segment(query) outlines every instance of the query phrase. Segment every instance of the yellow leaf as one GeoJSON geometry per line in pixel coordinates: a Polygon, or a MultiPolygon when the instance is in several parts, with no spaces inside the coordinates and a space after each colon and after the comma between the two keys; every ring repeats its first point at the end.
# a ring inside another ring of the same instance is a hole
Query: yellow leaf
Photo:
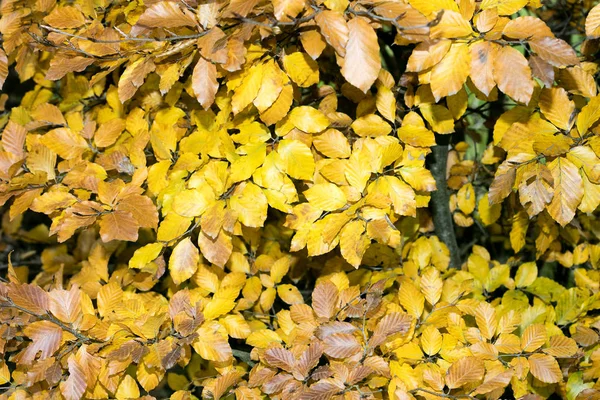
{"type": "Polygon", "coordinates": [[[392,91],[388,88],[382,85],[378,85],[377,93],[375,98],[376,100],[376,107],[379,113],[386,119],[391,123],[395,123],[396,115],[396,99],[392,91]]]}
{"type": "Polygon", "coordinates": [[[330,183],[323,183],[319,184],[315,184],[303,193],[311,205],[318,209],[325,211],[334,211],[343,207],[348,203],[344,193],[337,185],[330,183]]]}
{"type": "Polygon", "coordinates": [[[522,351],[527,352],[532,352],[540,348],[546,341],[547,336],[545,326],[541,324],[534,324],[528,326],[523,332],[521,339],[521,345],[522,351]]]}
{"type": "Polygon", "coordinates": [[[481,333],[481,334],[485,339],[490,340],[494,336],[498,322],[495,308],[488,303],[483,302],[478,305],[475,311],[475,319],[481,333]]]}
{"type": "Polygon", "coordinates": [[[454,120],[451,112],[446,107],[439,105],[423,104],[419,107],[423,116],[431,126],[434,131],[441,134],[446,134],[454,132],[454,120]]]}
{"type": "Polygon", "coordinates": [[[302,52],[294,52],[284,57],[283,64],[285,70],[292,81],[301,87],[309,87],[319,82],[319,64],[307,54],[302,52]]]}
{"type": "Polygon", "coordinates": [[[251,334],[251,329],[248,323],[241,314],[231,314],[224,317],[221,321],[225,327],[227,331],[229,336],[238,339],[245,339],[251,334]]]}
{"type": "Polygon", "coordinates": [[[363,221],[355,220],[346,224],[342,229],[340,235],[340,250],[342,255],[347,262],[356,268],[360,266],[364,254],[369,246],[371,241],[365,234],[365,224],[363,221]]]}
{"type": "Polygon", "coordinates": [[[309,148],[303,143],[297,140],[290,140],[286,139],[279,142],[277,151],[280,155],[283,162],[283,170],[291,177],[295,179],[306,180],[312,180],[315,166],[313,155],[309,148]]]}
{"type": "Polygon", "coordinates": [[[483,0],[480,7],[483,10],[493,8],[497,8],[499,15],[511,15],[515,13],[521,9],[526,6],[529,0],[483,0]]]}
{"type": "Polygon", "coordinates": [[[421,344],[422,349],[427,355],[432,356],[436,354],[441,350],[442,346],[443,339],[441,334],[438,329],[431,325],[428,325],[423,331],[420,338],[421,344]]]}
{"type": "Polygon", "coordinates": [[[448,52],[444,57],[431,71],[430,83],[432,92],[437,102],[442,98],[457,93],[463,86],[469,76],[471,57],[468,45],[454,42],[448,52]]]}
{"type": "Polygon", "coordinates": [[[189,237],[187,237],[178,243],[171,254],[169,261],[169,271],[174,283],[178,285],[190,278],[197,270],[200,259],[199,251],[198,250],[189,237]]]}
{"type": "Polygon", "coordinates": [[[482,196],[478,203],[478,211],[479,217],[483,224],[487,226],[492,224],[496,222],[501,214],[502,208],[501,204],[496,204],[490,205],[488,193],[487,193],[483,196],[482,196]]]}
{"type": "Polygon", "coordinates": [[[353,18],[348,23],[349,35],[349,39],[346,45],[346,53],[341,72],[345,79],[351,84],[365,93],[369,90],[378,77],[381,66],[380,52],[377,35],[375,31],[365,19],[361,18],[353,18]]]}
{"type": "Polygon", "coordinates": [[[546,207],[548,212],[561,226],[565,226],[572,220],[584,194],[583,181],[578,169],[572,162],[563,157],[558,157],[547,165],[552,173],[554,181],[554,194],[552,200],[546,207]]]}
{"type": "Polygon", "coordinates": [[[423,126],[419,126],[407,124],[405,124],[397,130],[397,134],[400,141],[409,145],[417,147],[430,147],[435,145],[435,136],[433,132],[423,126]]]}
{"type": "Polygon", "coordinates": [[[351,154],[351,148],[347,138],[345,137],[343,133],[335,129],[329,129],[324,132],[313,139],[313,145],[317,151],[330,158],[348,158],[351,154]]]}
{"type": "Polygon", "coordinates": [[[289,120],[296,128],[308,133],[318,133],[324,131],[329,126],[330,122],[328,118],[319,110],[309,106],[302,106],[293,108],[289,115],[289,120]]]}
{"type": "Polygon", "coordinates": [[[140,391],[138,386],[135,380],[132,376],[127,374],[120,383],[115,394],[116,400],[122,400],[138,398],[140,397],[140,391]]]}
{"type": "Polygon", "coordinates": [[[279,95],[274,103],[267,109],[261,112],[260,117],[263,122],[268,125],[272,125],[278,122],[286,116],[292,104],[293,100],[293,88],[291,84],[285,84],[279,95]]]}
{"type": "Polygon", "coordinates": [[[389,188],[389,196],[394,207],[394,212],[399,215],[412,216],[416,216],[416,209],[417,205],[414,190],[409,186],[396,177],[390,176],[386,176],[385,179],[389,188]]]}
{"type": "Polygon", "coordinates": [[[588,131],[600,118],[600,96],[592,98],[581,110],[577,117],[576,125],[581,136],[585,135],[588,131]]]}
{"type": "Polygon", "coordinates": [[[422,293],[410,282],[406,280],[402,282],[398,295],[400,303],[405,310],[411,315],[416,318],[420,318],[420,317],[423,312],[425,299],[422,293]]]}
{"type": "Polygon", "coordinates": [[[263,80],[263,64],[257,64],[252,66],[243,80],[240,86],[235,89],[231,101],[232,109],[234,114],[239,113],[254,101],[258,94],[263,80]]]}
{"type": "Polygon", "coordinates": [[[196,189],[187,189],[180,192],[176,195],[171,206],[171,210],[183,217],[196,217],[202,215],[215,201],[215,194],[209,185],[203,185],[196,189]]]}
{"type": "Polygon", "coordinates": [[[259,91],[253,102],[260,113],[263,113],[273,105],[279,97],[284,87],[284,83],[288,83],[290,81],[287,77],[275,62],[271,60],[264,65],[263,72],[262,83],[259,91]]]}
{"type": "MultiPolygon", "coordinates": [[[[256,143],[244,146],[245,154],[236,159],[231,162],[230,169],[230,173],[228,179],[233,183],[240,182],[249,179],[256,170],[264,163],[266,156],[266,143],[256,143]]],[[[194,209],[198,207],[197,205],[188,205],[189,208],[194,209]]]]}
{"type": "Polygon", "coordinates": [[[219,329],[220,325],[213,321],[202,324],[204,325],[197,330],[198,337],[192,344],[195,351],[205,360],[216,361],[220,362],[230,360],[232,357],[232,351],[228,341],[228,336],[222,334],[219,329]]]}
{"type": "MultiPolygon", "coordinates": [[[[203,311],[203,315],[207,321],[213,320],[231,311],[235,307],[236,303],[234,299],[228,298],[221,298],[217,297],[218,293],[212,300],[208,302],[203,311]]],[[[232,291],[235,293],[238,291],[232,291]]]]}
{"type": "Polygon", "coordinates": [[[132,256],[129,261],[129,268],[145,269],[146,265],[153,261],[158,257],[161,252],[163,248],[163,244],[159,243],[150,243],[136,250],[132,256]]]}
{"type": "Polygon", "coordinates": [[[123,298],[123,291],[119,285],[114,282],[108,284],[101,287],[98,293],[97,298],[98,313],[102,316],[105,317],[118,307],[121,303],[123,298]]]}
{"type": "Polygon", "coordinates": [[[272,343],[279,343],[283,341],[278,334],[274,331],[267,329],[261,329],[251,333],[246,340],[246,343],[251,346],[263,349],[268,347],[272,343]]]}
{"type": "Polygon", "coordinates": [[[544,116],[557,127],[563,130],[569,130],[572,123],[573,114],[575,111],[575,103],[569,99],[566,91],[562,88],[555,87],[557,88],[544,88],[540,94],[539,105],[541,111],[544,116]]]}
{"type": "Polygon", "coordinates": [[[516,287],[521,288],[527,287],[533,283],[536,279],[538,275],[538,269],[535,262],[529,262],[523,264],[519,267],[515,276],[515,283],[516,287]]]}
{"type": "Polygon", "coordinates": [[[362,136],[381,136],[388,135],[392,130],[392,128],[387,122],[377,115],[373,114],[368,114],[355,120],[352,124],[352,128],[357,135],[362,136]]]}
{"type": "Polygon", "coordinates": [[[288,305],[299,304],[303,304],[304,302],[303,297],[299,290],[294,286],[289,284],[277,285],[277,293],[280,298],[288,305]]]}
{"type": "Polygon", "coordinates": [[[472,183],[467,184],[462,186],[459,190],[457,194],[458,208],[465,214],[470,214],[474,211],[475,207],[475,202],[476,198],[474,189],[472,183]]]}
{"type": "Polygon", "coordinates": [[[422,13],[423,15],[428,16],[433,13],[440,10],[448,10],[458,12],[460,11],[456,2],[452,0],[409,0],[410,5],[422,13]]]}
{"type": "Polygon", "coordinates": [[[471,36],[473,32],[470,22],[464,18],[459,12],[450,10],[445,10],[439,23],[435,25],[431,28],[431,39],[448,38],[461,38],[471,36]]]}
{"type": "Polygon", "coordinates": [[[595,5],[589,12],[586,18],[585,23],[585,32],[588,38],[592,39],[596,38],[600,36],[600,5],[595,5]]]}
{"type": "Polygon", "coordinates": [[[267,199],[260,187],[251,182],[243,182],[234,190],[229,200],[229,204],[232,210],[237,211],[239,221],[247,227],[261,227],[263,226],[267,216],[268,204],[267,199]]]}
{"type": "Polygon", "coordinates": [[[427,301],[433,306],[438,302],[442,295],[443,283],[442,279],[441,279],[439,270],[433,267],[427,267],[424,271],[421,277],[420,288],[427,301]]]}
{"type": "Polygon", "coordinates": [[[183,217],[175,213],[169,213],[161,222],[158,229],[157,238],[158,241],[167,242],[177,238],[184,234],[187,230],[191,223],[191,218],[183,217]]]}

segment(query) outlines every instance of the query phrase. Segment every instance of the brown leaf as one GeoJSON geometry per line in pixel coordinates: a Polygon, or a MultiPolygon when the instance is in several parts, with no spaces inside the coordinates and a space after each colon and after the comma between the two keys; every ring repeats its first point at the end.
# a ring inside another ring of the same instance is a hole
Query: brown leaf
{"type": "Polygon", "coordinates": [[[546,383],[556,383],[562,381],[562,374],[559,366],[556,360],[552,356],[541,354],[533,354],[528,359],[531,374],[540,381],[546,383]]]}
{"type": "Polygon", "coordinates": [[[472,394],[474,395],[481,394],[485,394],[505,387],[509,384],[514,372],[512,369],[511,369],[495,374],[488,372],[482,384],[478,386],[472,394]]]}
{"type": "Polygon", "coordinates": [[[68,365],[69,377],[60,384],[60,390],[63,396],[68,400],[77,400],[81,399],[87,388],[87,385],[85,373],[83,369],[76,360],[74,354],[68,358],[68,365]]]}
{"type": "Polygon", "coordinates": [[[317,316],[330,320],[336,311],[338,300],[338,290],[335,284],[330,281],[325,281],[317,284],[312,294],[312,306],[317,316]]]}
{"type": "Polygon", "coordinates": [[[206,111],[213,103],[219,87],[217,80],[217,69],[215,65],[201,57],[200,58],[193,70],[192,79],[192,87],[199,103],[203,106],[206,111]]]}
{"type": "Polygon", "coordinates": [[[346,333],[335,333],[324,338],[323,342],[325,354],[335,358],[347,358],[352,356],[361,350],[362,346],[354,335],[346,333]]]}
{"type": "Polygon", "coordinates": [[[495,55],[498,46],[493,43],[486,41],[481,41],[470,46],[471,58],[471,68],[470,76],[473,83],[485,96],[488,96],[496,84],[494,79],[493,72],[495,55]]]}
{"type": "Polygon", "coordinates": [[[178,2],[166,1],[160,1],[147,8],[137,21],[137,25],[147,27],[156,28],[154,27],[167,28],[172,28],[184,26],[193,26],[197,25],[196,16],[188,10],[180,7],[178,2]]]}
{"type": "Polygon", "coordinates": [[[543,349],[542,351],[547,354],[554,357],[559,358],[563,358],[570,357],[577,353],[578,347],[576,341],[571,338],[561,335],[555,335],[550,338],[550,342],[549,347],[543,349]]]}
{"type": "Polygon", "coordinates": [[[63,7],[60,6],[55,8],[44,18],[44,22],[51,26],[55,28],[77,28],[85,23],[85,18],[83,14],[76,8],[71,6],[67,6],[63,7]]]}
{"type": "Polygon", "coordinates": [[[235,17],[239,16],[244,17],[251,13],[256,6],[260,0],[230,0],[228,5],[225,9],[223,13],[224,17],[235,17]]]}
{"type": "Polygon", "coordinates": [[[527,327],[524,331],[521,338],[521,347],[524,352],[532,352],[536,350],[542,346],[546,340],[546,330],[544,325],[540,324],[534,324],[527,327]]]}
{"type": "Polygon", "coordinates": [[[588,327],[583,326],[578,324],[575,332],[572,336],[575,341],[580,345],[584,347],[588,347],[594,345],[600,341],[600,335],[594,330],[588,327]]]}
{"type": "Polygon", "coordinates": [[[374,348],[385,342],[389,337],[398,333],[404,333],[409,330],[412,322],[412,317],[406,313],[393,312],[383,317],[378,323],[369,342],[369,347],[374,348]]]}
{"type": "Polygon", "coordinates": [[[205,387],[203,391],[203,397],[205,398],[209,397],[215,400],[219,400],[226,392],[229,388],[237,383],[240,379],[240,373],[237,371],[232,371],[218,377],[211,383],[210,387],[205,387]],[[210,396],[206,395],[210,392],[210,396]]]}
{"type": "Polygon", "coordinates": [[[223,267],[228,260],[232,253],[233,247],[231,236],[220,229],[218,236],[214,239],[205,234],[202,230],[198,237],[198,243],[204,257],[213,264],[223,267]]]}
{"type": "Polygon", "coordinates": [[[490,204],[496,204],[500,202],[511,193],[516,177],[516,169],[508,161],[504,161],[499,167],[496,172],[496,175],[490,187],[488,196],[490,204]]]}
{"type": "Polygon", "coordinates": [[[446,385],[451,389],[458,388],[468,383],[474,383],[481,380],[483,378],[485,371],[483,360],[475,357],[466,357],[460,359],[452,364],[448,370],[446,377],[446,385]]]}
{"type": "Polygon", "coordinates": [[[106,214],[101,217],[99,222],[100,228],[100,236],[104,242],[109,242],[113,240],[137,241],[139,225],[131,213],[117,210],[106,214]]]}
{"type": "Polygon", "coordinates": [[[24,146],[27,133],[26,128],[22,126],[11,120],[10,120],[5,127],[2,133],[1,143],[4,151],[8,152],[14,155],[18,158],[22,158],[25,154],[24,150],[24,146]]]}
{"type": "Polygon", "coordinates": [[[61,344],[63,331],[59,326],[49,321],[36,321],[26,326],[23,333],[33,341],[27,347],[15,357],[15,362],[23,364],[29,364],[33,362],[39,351],[40,355],[38,359],[43,360],[49,358],[58,350],[61,344]]]}
{"type": "Polygon", "coordinates": [[[555,76],[554,67],[546,61],[540,57],[536,55],[529,56],[529,64],[531,68],[533,76],[541,80],[543,84],[547,87],[552,87],[554,82],[555,76]]]}
{"type": "Polygon", "coordinates": [[[65,76],[67,73],[84,71],[89,65],[93,64],[94,60],[93,58],[89,58],[78,56],[69,56],[58,54],[52,58],[50,62],[50,66],[46,73],[46,79],[51,80],[58,80],[65,76]]]}
{"type": "Polygon", "coordinates": [[[337,392],[341,392],[344,388],[343,383],[339,383],[334,381],[330,379],[324,379],[310,386],[310,388],[301,393],[298,400],[327,400],[334,396],[337,392]]]}
{"type": "Polygon", "coordinates": [[[147,75],[155,70],[155,65],[149,57],[147,58],[141,58],[135,61],[129,63],[120,77],[118,85],[118,90],[119,100],[123,103],[131,98],[135,94],[138,89],[144,82],[147,75]]]}
{"type": "Polygon", "coordinates": [[[374,30],[367,21],[361,18],[354,18],[348,22],[349,34],[349,38],[346,47],[346,54],[341,72],[348,82],[361,90],[365,93],[369,90],[378,77],[381,66],[381,61],[377,36],[374,30]]]}
{"type": "Polygon", "coordinates": [[[49,293],[50,300],[50,310],[54,316],[63,322],[70,324],[75,323],[82,313],[81,304],[81,292],[77,286],[73,285],[69,291],[60,289],[55,289],[49,293]]]}
{"type": "Polygon", "coordinates": [[[8,67],[8,59],[6,54],[2,48],[0,48],[0,90],[1,90],[4,84],[9,72],[8,67]]]}
{"type": "Polygon", "coordinates": [[[530,41],[529,44],[532,50],[543,59],[552,65],[558,67],[564,67],[579,64],[579,60],[575,51],[568,43],[560,39],[549,37],[545,37],[538,40],[530,41]]]}
{"type": "Polygon", "coordinates": [[[288,350],[283,348],[279,348],[271,348],[265,351],[265,361],[272,366],[283,370],[290,373],[294,370],[294,366],[296,361],[294,355],[288,350]]]}
{"type": "Polygon", "coordinates": [[[534,83],[531,74],[531,70],[525,57],[517,50],[509,46],[499,47],[494,60],[494,78],[500,90],[508,95],[516,101],[527,104],[530,100],[534,89],[534,83]]]}
{"type": "Polygon", "coordinates": [[[50,305],[48,294],[38,286],[34,284],[19,284],[13,283],[8,286],[8,296],[16,306],[23,308],[35,314],[41,315],[46,313],[49,309],[50,305]]]}
{"type": "Polygon", "coordinates": [[[546,37],[553,38],[554,36],[551,30],[542,19],[531,16],[522,16],[511,20],[506,24],[503,30],[503,35],[511,38],[525,40],[538,40],[546,37]]]}
{"type": "Polygon", "coordinates": [[[139,226],[142,227],[155,229],[158,225],[158,212],[155,204],[149,197],[139,194],[132,194],[120,199],[118,203],[115,207],[115,210],[121,212],[130,213],[136,221],[139,226]]]}
{"type": "Polygon", "coordinates": [[[296,363],[293,373],[295,378],[299,380],[304,380],[308,375],[313,368],[318,364],[319,360],[323,353],[323,347],[320,341],[313,341],[309,346],[307,350],[304,351],[296,363]]]}

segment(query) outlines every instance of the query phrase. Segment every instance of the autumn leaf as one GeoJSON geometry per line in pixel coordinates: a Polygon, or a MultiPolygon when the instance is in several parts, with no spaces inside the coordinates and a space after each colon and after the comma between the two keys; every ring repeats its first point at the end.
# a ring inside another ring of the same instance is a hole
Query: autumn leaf
{"type": "Polygon", "coordinates": [[[381,68],[381,61],[379,53],[379,47],[376,34],[372,27],[364,19],[358,18],[353,18],[348,23],[348,41],[345,48],[346,52],[342,69],[342,74],[348,82],[366,93],[376,80],[381,68]]]}

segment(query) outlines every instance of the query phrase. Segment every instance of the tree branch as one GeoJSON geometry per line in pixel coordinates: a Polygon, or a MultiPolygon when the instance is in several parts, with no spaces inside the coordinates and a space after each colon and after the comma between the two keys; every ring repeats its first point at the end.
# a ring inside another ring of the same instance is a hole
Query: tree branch
{"type": "Polygon", "coordinates": [[[436,135],[436,141],[438,144],[432,148],[432,153],[429,157],[429,168],[436,182],[437,190],[431,193],[431,205],[436,235],[445,243],[449,250],[450,254],[450,268],[460,268],[461,264],[461,260],[459,248],[457,242],[452,215],[449,206],[449,196],[446,178],[450,135],[436,135]]]}

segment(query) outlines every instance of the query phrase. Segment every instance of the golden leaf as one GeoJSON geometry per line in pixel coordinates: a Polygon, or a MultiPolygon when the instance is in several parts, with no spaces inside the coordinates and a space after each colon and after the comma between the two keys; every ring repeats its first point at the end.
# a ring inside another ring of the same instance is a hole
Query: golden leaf
{"type": "Polygon", "coordinates": [[[474,357],[466,357],[460,359],[452,364],[448,370],[446,377],[446,385],[451,389],[459,388],[467,384],[478,382],[483,379],[485,371],[483,361],[474,357]]]}
{"type": "Polygon", "coordinates": [[[381,61],[377,36],[374,30],[367,21],[361,18],[353,18],[348,22],[349,38],[346,47],[346,52],[341,73],[348,82],[365,93],[369,90],[377,78],[381,67],[381,61]]]}

